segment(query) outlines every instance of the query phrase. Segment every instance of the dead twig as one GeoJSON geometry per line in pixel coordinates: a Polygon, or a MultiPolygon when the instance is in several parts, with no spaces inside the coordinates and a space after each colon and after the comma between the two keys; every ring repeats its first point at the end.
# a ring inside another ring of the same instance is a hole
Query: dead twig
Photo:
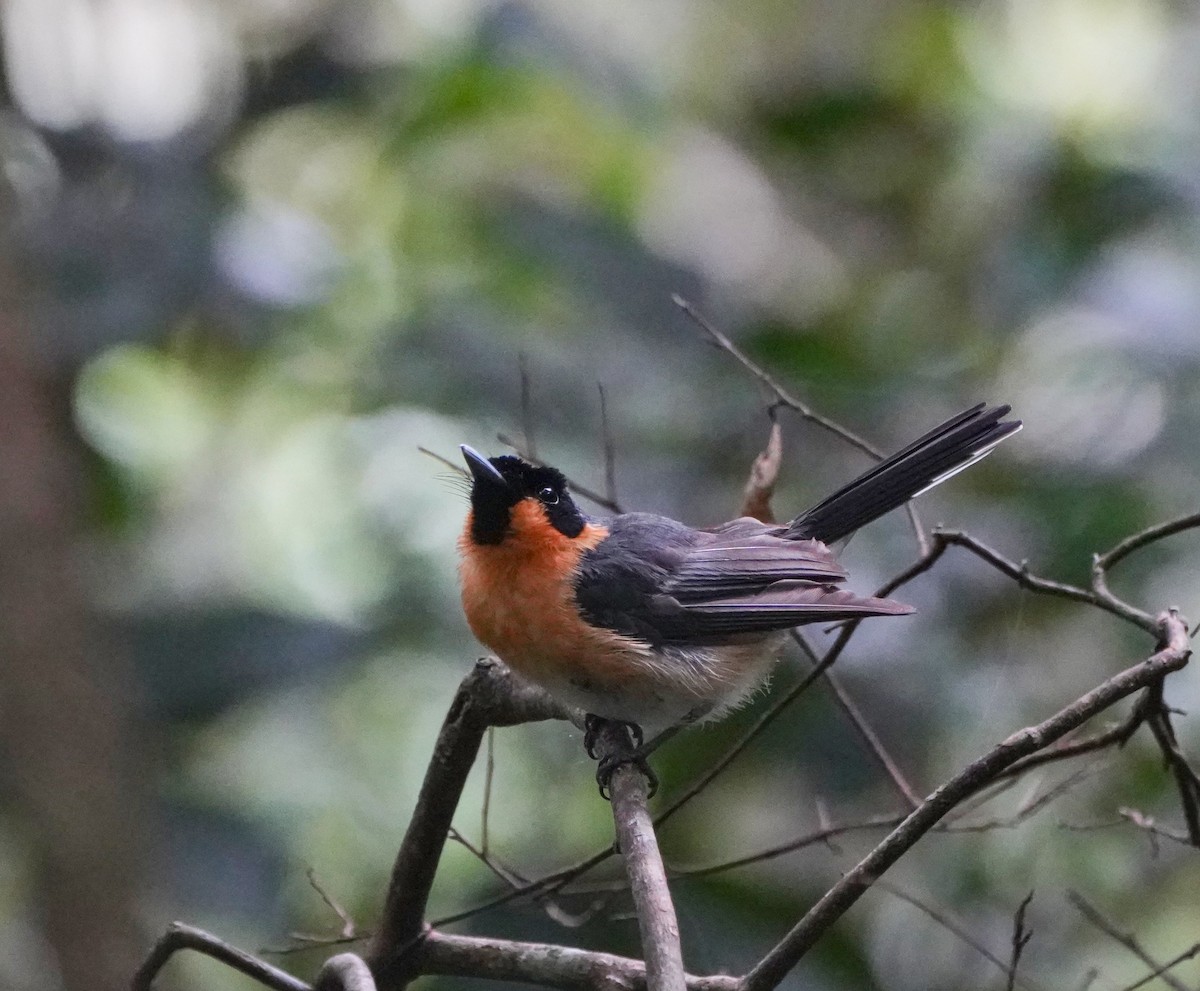
{"type": "MultiPolygon", "coordinates": [[[[622,512],[620,504],[609,497],[579,483],[567,476],[566,481],[572,492],[581,496],[593,503],[615,513],[622,512]]],[[[511,437],[504,433],[497,433],[497,440],[514,451],[522,458],[532,464],[541,466],[545,464],[522,445],[515,442],[511,437]]]]}
{"type": "MultiPolygon", "coordinates": [[[[881,460],[886,456],[884,452],[848,428],[817,412],[785,388],[763,368],[753,361],[725,335],[719,331],[689,302],[677,294],[672,294],[672,301],[710,340],[716,347],[728,354],[755,378],[773,398],[767,409],[773,416],[777,409],[786,408],[876,460],[881,460]]],[[[905,507],[921,554],[925,554],[929,551],[928,539],[911,500],[905,507]]]]}
{"type": "MultiPolygon", "coordinates": [[[[878,881],[877,885],[886,892],[918,909],[1002,971],[1010,973],[1010,967],[1002,959],[980,943],[962,926],[953,920],[945,913],[903,890],[883,881],[878,881]]],[[[1019,985],[1032,991],[1036,987],[1020,979],[1019,985]]],[[[1010,981],[1008,989],[1012,991],[1013,985],[1010,981]]]]}
{"type": "Polygon", "coordinates": [[[1032,889],[1020,903],[1015,913],[1011,943],[1011,954],[1006,987],[1007,991],[1013,991],[1017,981],[1017,973],[1020,959],[1026,946],[1032,937],[1032,932],[1026,929],[1025,923],[1026,912],[1034,894],[1032,889]]]}
{"type": "Polygon", "coordinates": [[[776,522],[770,502],[777,483],[782,460],[782,428],[772,413],[767,443],[763,451],[759,453],[753,461],[745,487],[739,515],[753,518],[768,524],[776,522]]]}
{"type": "Polygon", "coordinates": [[[1077,892],[1071,890],[1068,894],[1068,899],[1071,903],[1089,923],[1125,948],[1148,966],[1158,972],[1156,976],[1175,991],[1190,991],[1185,985],[1166,973],[1167,968],[1151,957],[1132,933],[1122,932],[1101,913],[1077,892]]]}

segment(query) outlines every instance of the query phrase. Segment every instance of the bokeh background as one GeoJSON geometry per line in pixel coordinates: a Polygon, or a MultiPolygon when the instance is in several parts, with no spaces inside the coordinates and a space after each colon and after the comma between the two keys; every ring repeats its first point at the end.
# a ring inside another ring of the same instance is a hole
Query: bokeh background
{"type": "MultiPolygon", "coordinates": [[[[1200,12],[1169,0],[862,0],[729,3],[457,0],[6,0],[0,8],[3,67],[0,376],[0,985],[20,991],[118,987],[165,923],[182,918],[254,951],[341,926],[304,878],[307,869],[368,931],[452,689],[478,653],[456,604],[454,544],[465,503],[421,445],[451,457],[460,441],[498,453],[497,431],[520,436],[523,355],[538,453],[595,488],[604,481],[597,383],[607,388],[620,501],[703,525],[731,516],[768,425],[761,390],[670,303],[681,292],[805,400],[888,448],[977,399],[1013,402],[1028,428],[993,458],[921,501],[924,520],[962,526],[1045,575],[1085,582],[1090,556],[1134,529],[1195,508],[1200,475],[1200,12]]],[[[1139,737],[1018,828],[927,838],[889,877],[1006,958],[1014,907],[1033,888],[1024,977],[1041,987],[1118,989],[1148,969],[1067,907],[1076,888],[1164,960],[1198,939],[1200,864],[1193,849],[1152,838],[1117,816],[1127,806],[1179,828],[1178,800],[1150,742],[1139,737]]],[[[1074,605],[1036,600],[954,551],[906,592],[918,616],[864,627],[839,665],[844,684],[922,792],[1011,731],[1045,715],[1152,648],[1112,619],[1074,605]]],[[[816,827],[898,809],[897,797],[819,686],[661,836],[673,866],[703,865],[750,853],[816,827]]],[[[526,876],[570,862],[608,842],[612,824],[575,731],[560,723],[498,733],[490,850],[526,876]]],[[[760,956],[878,833],[675,886],[690,969],[739,971],[760,956]]],[[[913,905],[877,889],[825,938],[789,984],[811,990],[1001,988],[1003,974],[913,905]]],[[[531,905],[462,922],[457,929],[637,953],[636,929],[621,898],[570,930],[531,905]]],[[[1187,533],[1124,564],[1117,590],[1150,610],[1173,604],[1200,619],[1200,546],[1187,533]]],[[[780,510],[799,509],[865,465],[861,456],[786,415],[780,510]]],[[[870,588],[915,558],[912,536],[899,513],[859,535],[845,552],[857,588],[870,588]]],[[[764,698],[722,726],[694,731],[660,756],[665,797],[709,764],[763,706],[764,698]]],[[[444,858],[431,912],[450,913],[499,890],[490,872],[453,843],[444,858]]],[[[243,988],[249,983],[208,962],[183,956],[162,977],[163,988],[243,988]]],[[[1003,818],[1068,774],[1062,767],[1031,780],[980,813],[1003,818]]],[[[1171,704],[1196,707],[1197,674],[1185,671],[1168,685],[1171,704]]],[[[480,841],[478,775],[456,825],[480,841]]],[[[1200,755],[1200,719],[1178,719],[1184,751],[1200,755]]],[[[283,957],[283,965],[309,977],[324,952],[283,957]]],[[[808,662],[789,656],[776,681],[790,685],[808,662]]]]}

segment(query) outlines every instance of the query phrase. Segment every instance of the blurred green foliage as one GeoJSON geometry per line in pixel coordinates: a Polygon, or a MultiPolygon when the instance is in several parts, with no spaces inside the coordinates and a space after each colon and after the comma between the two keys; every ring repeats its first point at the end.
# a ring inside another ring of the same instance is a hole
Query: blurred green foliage
{"type": "MultiPolygon", "coordinates": [[[[921,501],[923,519],[963,527],[1046,576],[1085,582],[1092,555],[1140,527],[1195,508],[1200,302],[1197,87],[1200,23],[1191,7],[1138,0],[1018,0],[981,4],[856,3],[635,6],[462,3],[442,20],[416,3],[354,10],[278,34],[263,65],[246,52],[245,98],[208,107],[211,121],[158,146],[10,121],[7,129],[43,142],[60,164],[54,203],[22,218],[16,241],[39,335],[73,379],[74,424],[92,452],[90,551],[100,562],[94,600],[130,637],[140,673],[159,855],[147,861],[147,931],[184,917],[251,949],[339,926],[304,878],[305,866],[369,930],[444,709],[476,652],[456,600],[455,541],[465,507],[454,482],[417,445],[450,457],[463,440],[490,452],[522,428],[518,355],[528,361],[538,453],[594,488],[602,478],[597,381],[608,389],[622,503],[704,524],[731,516],[767,423],[756,383],[702,341],[668,298],[683,293],[800,396],[887,449],[978,398],[1012,402],[1028,428],[994,458],[921,501]],[[147,243],[135,280],[116,232],[132,230],[147,243]]],[[[1076,987],[1091,967],[1114,989],[1145,970],[1064,906],[1075,887],[1166,958],[1194,941],[1199,865],[1194,852],[1115,822],[1125,805],[1179,826],[1174,787],[1147,740],[1138,738],[1017,829],[929,837],[896,869],[895,884],[939,906],[1003,958],[1016,904],[1035,887],[1024,973],[1041,987],[1076,987]]],[[[1097,612],[1034,599],[955,552],[906,592],[919,616],[865,627],[838,666],[850,692],[921,792],[1012,731],[1045,715],[1153,647],[1097,612]]],[[[829,698],[817,688],[661,836],[668,861],[681,866],[736,858],[816,828],[899,808],[896,797],[829,698]]],[[[532,877],[606,845],[612,829],[576,732],[551,724],[498,732],[489,843],[497,858],[532,877]]],[[[677,887],[686,955],[693,970],[739,969],[754,961],[880,834],[869,832],[677,887]]],[[[999,987],[1003,975],[912,905],[876,891],[819,944],[789,986],[834,989],[999,987]]],[[[462,928],[637,953],[636,931],[619,896],[578,929],[562,929],[534,905],[486,914],[462,928]]],[[[1120,591],[1136,603],[1200,613],[1200,551],[1186,534],[1125,567],[1120,591]]],[[[862,467],[862,457],[790,418],[778,510],[798,509],[862,467]]],[[[766,695],[719,727],[697,729],[660,756],[666,797],[712,763],[765,705],[766,695]]],[[[915,557],[900,514],[858,536],[845,555],[856,588],[871,588],[915,557]]],[[[34,925],[22,873],[22,818],[16,807],[0,817],[0,940],[34,925]]],[[[454,912],[497,891],[497,880],[461,846],[449,844],[430,911],[454,912]]],[[[1068,772],[1060,767],[993,801],[981,815],[1005,818],[1068,772]]],[[[195,988],[241,986],[213,965],[189,960],[175,979],[195,988]]],[[[478,841],[483,775],[476,774],[456,822],[478,841]]],[[[1171,681],[1171,704],[1192,706],[1199,682],[1188,672],[1171,681]]],[[[1195,719],[1179,719],[1184,751],[1200,755],[1195,719]]],[[[12,986],[52,988],[13,963],[12,986]]],[[[776,680],[790,685],[807,662],[789,657],[776,680]]],[[[304,973],[320,951],[284,960],[304,973]]]]}

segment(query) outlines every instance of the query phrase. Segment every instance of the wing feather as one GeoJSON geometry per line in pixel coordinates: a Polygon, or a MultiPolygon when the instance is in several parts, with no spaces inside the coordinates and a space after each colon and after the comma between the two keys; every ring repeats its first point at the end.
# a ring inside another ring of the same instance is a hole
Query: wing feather
{"type": "Polygon", "coordinates": [[[749,635],[760,635],[806,623],[833,621],[870,615],[895,615],[911,612],[911,608],[893,601],[860,596],[835,586],[847,577],[827,547],[818,541],[786,538],[782,529],[744,518],[710,531],[697,531],[668,519],[647,514],[631,514],[612,520],[609,537],[584,555],[576,583],[576,598],[589,621],[657,645],[698,645],[727,643],[749,635]]]}

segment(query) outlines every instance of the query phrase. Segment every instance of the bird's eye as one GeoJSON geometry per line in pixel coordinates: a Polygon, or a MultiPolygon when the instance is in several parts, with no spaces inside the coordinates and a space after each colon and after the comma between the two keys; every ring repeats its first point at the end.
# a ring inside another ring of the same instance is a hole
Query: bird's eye
{"type": "Polygon", "coordinates": [[[553,505],[559,503],[559,493],[553,488],[548,486],[541,489],[538,494],[539,500],[547,505],[553,505]]]}

